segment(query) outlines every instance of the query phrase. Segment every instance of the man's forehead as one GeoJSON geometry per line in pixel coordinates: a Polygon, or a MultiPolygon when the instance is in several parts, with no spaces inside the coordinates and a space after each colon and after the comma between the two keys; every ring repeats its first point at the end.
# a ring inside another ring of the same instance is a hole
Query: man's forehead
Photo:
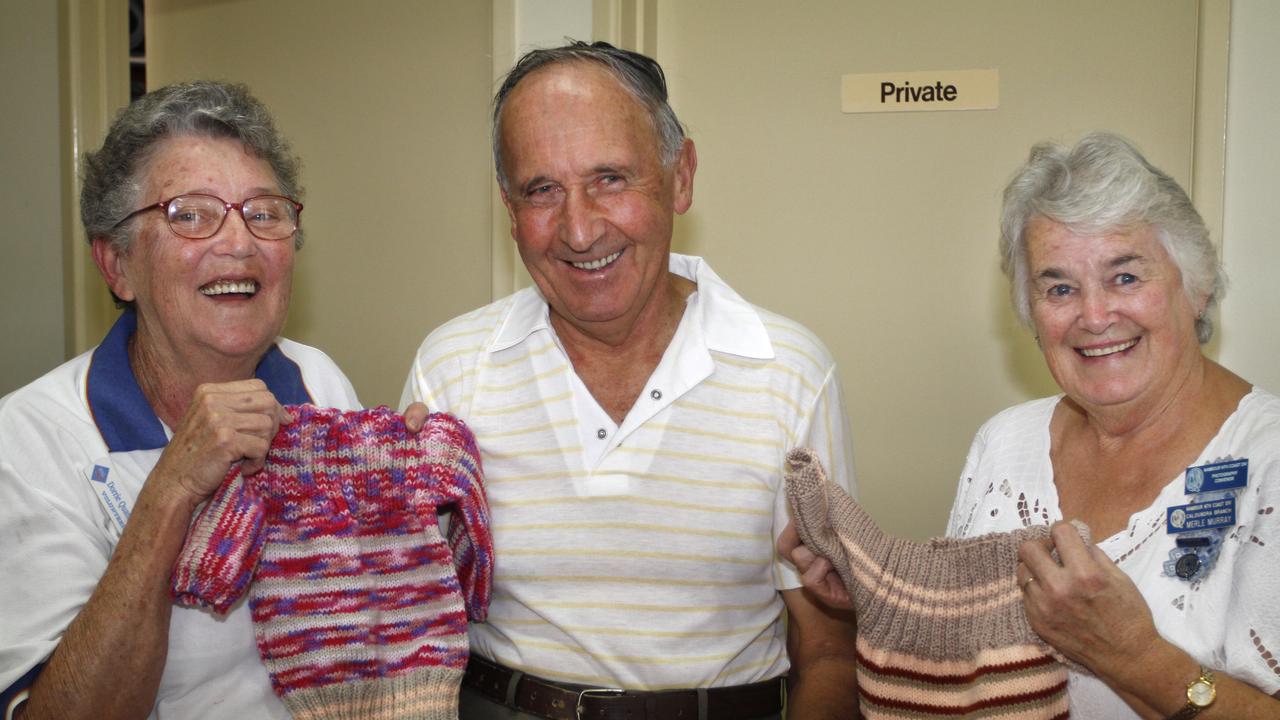
{"type": "MultiPolygon", "coordinates": [[[[573,136],[598,150],[608,147],[631,147],[643,153],[659,153],[659,140],[650,115],[636,97],[607,69],[589,61],[570,61],[537,69],[522,79],[509,96],[502,111],[502,149],[509,171],[515,171],[514,163],[522,159],[530,143],[539,143],[553,137],[562,138],[573,136]]],[[[592,163],[607,161],[601,158],[591,158],[592,163]]]]}
{"type": "Polygon", "coordinates": [[[639,106],[637,101],[615,75],[599,63],[583,60],[571,60],[551,64],[532,71],[513,88],[504,106],[504,117],[525,102],[547,101],[616,102],[620,95],[639,106]]]}

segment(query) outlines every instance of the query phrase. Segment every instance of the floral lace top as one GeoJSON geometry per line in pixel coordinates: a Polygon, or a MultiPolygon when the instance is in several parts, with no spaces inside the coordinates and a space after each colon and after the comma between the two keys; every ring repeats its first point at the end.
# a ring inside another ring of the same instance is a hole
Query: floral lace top
{"type": "MultiPolygon", "coordinates": [[[[1166,508],[1193,502],[1186,490],[1183,473],[1172,479],[1150,506],[1133,513],[1126,529],[1097,543],[1134,581],[1150,605],[1158,632],[1206,665],[1248,683],[1270,695],[1280,690],[1280,535],[1280,397],[1254,387],[1195,461],[1197,466],[1228,458],[1248,459],[1248,485],[1236,491],[1236,524],[1219,533],[1221,541],[1212,564],[1188,581],[1164,569],[1175,548],[1175,537],[1166,531],[1166,508]]],[[[1002,411],[981,427],[970,449],[947,526],[948,536],[969,537],[1062,519],[1050,458],[1049,423],[1060,396],[1031,401],[1002,411]]],[[[1123,702],[1098,679],[1072,672],[1070,690],[1074,718],[1138,718],[1123,702]]]]}

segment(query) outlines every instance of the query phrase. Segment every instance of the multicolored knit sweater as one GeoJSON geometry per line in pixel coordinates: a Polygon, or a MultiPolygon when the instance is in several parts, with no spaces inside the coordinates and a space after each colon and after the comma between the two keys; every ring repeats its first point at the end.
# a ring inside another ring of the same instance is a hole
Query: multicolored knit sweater
{"type": "MultiPolygon", "coordinates": [[[[861,710],[865,718],[997,718],[1056,719],[1068,717],[1067,674],[1062,658],[1029,627],[1016,579],[1017,550],[1025,540],[1048,536],[1047,525],[967,539],[937,538],[921,544],[886,536],[848,494],[828,480],[817,458],[805,448],[789,453],[786,486],[799,536],[810,549],[831,561],[849,592],[857,620],[858,679],[861,710]]],[[[1076,527],[1088,541],[1088,529],[1077,522],[1076,527]]]]}
{"type": "Polygon", "coordinates": [[[451,720],[457,716],[457,692],[468,658],[467,620],[483,621],[487,615],[492,569],[492,546],[479,457],[474,437],[462,422],[448,414],[432,413],[420,433],[408,433],[400,415],[386,408],[349,412],[298,404],[288,408],[295,418],[275,435],[263,470],[246,478],[234,469],[192,525],[172,577],[172,596],[180,604],[205,606],[224,614],[247,590],[258,646],[275,690],[296,718],[321,719],[353,718],[451,720]],[[437,511],[452,511],[447,545],[438,528],[437,511]]]}

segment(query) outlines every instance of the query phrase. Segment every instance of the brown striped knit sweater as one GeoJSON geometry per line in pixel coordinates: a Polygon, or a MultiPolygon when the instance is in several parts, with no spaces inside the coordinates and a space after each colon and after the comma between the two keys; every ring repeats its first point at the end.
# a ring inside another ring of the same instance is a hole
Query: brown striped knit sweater
{"type": "MultiPolygon", "coordinates": [[[[810,549],[831,561],[849,592],[856,613],[860,707],[865,718],[1068,718],[1067,671],[1055,652],[1036,635],[1027,622],[1015,576],[1018,545],[1029,539],[1048,536],[1047,525],[965,539],[936,538],[921,544],[886,536],[849,495],[829,481],[813,453],[803,448],[789,453],[786,486],[799,536],[810,549]]],[[[1089,530],[1075,523],[1087,540],[1089,530]]]]}

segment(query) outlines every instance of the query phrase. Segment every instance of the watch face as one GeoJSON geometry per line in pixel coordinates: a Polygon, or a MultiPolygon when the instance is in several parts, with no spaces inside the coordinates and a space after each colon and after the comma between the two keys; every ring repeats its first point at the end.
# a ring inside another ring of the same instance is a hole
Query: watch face
{"type": "Polygon", "coordinates": [[[1207,682],[1201,680],[1191,684],[1188,688],[1187,695],[1189,702],[1194,705],[1201,708],[1206,707],[1212,703],[1215,698],[1216,692],[1214,686],[1207,682]]]}

